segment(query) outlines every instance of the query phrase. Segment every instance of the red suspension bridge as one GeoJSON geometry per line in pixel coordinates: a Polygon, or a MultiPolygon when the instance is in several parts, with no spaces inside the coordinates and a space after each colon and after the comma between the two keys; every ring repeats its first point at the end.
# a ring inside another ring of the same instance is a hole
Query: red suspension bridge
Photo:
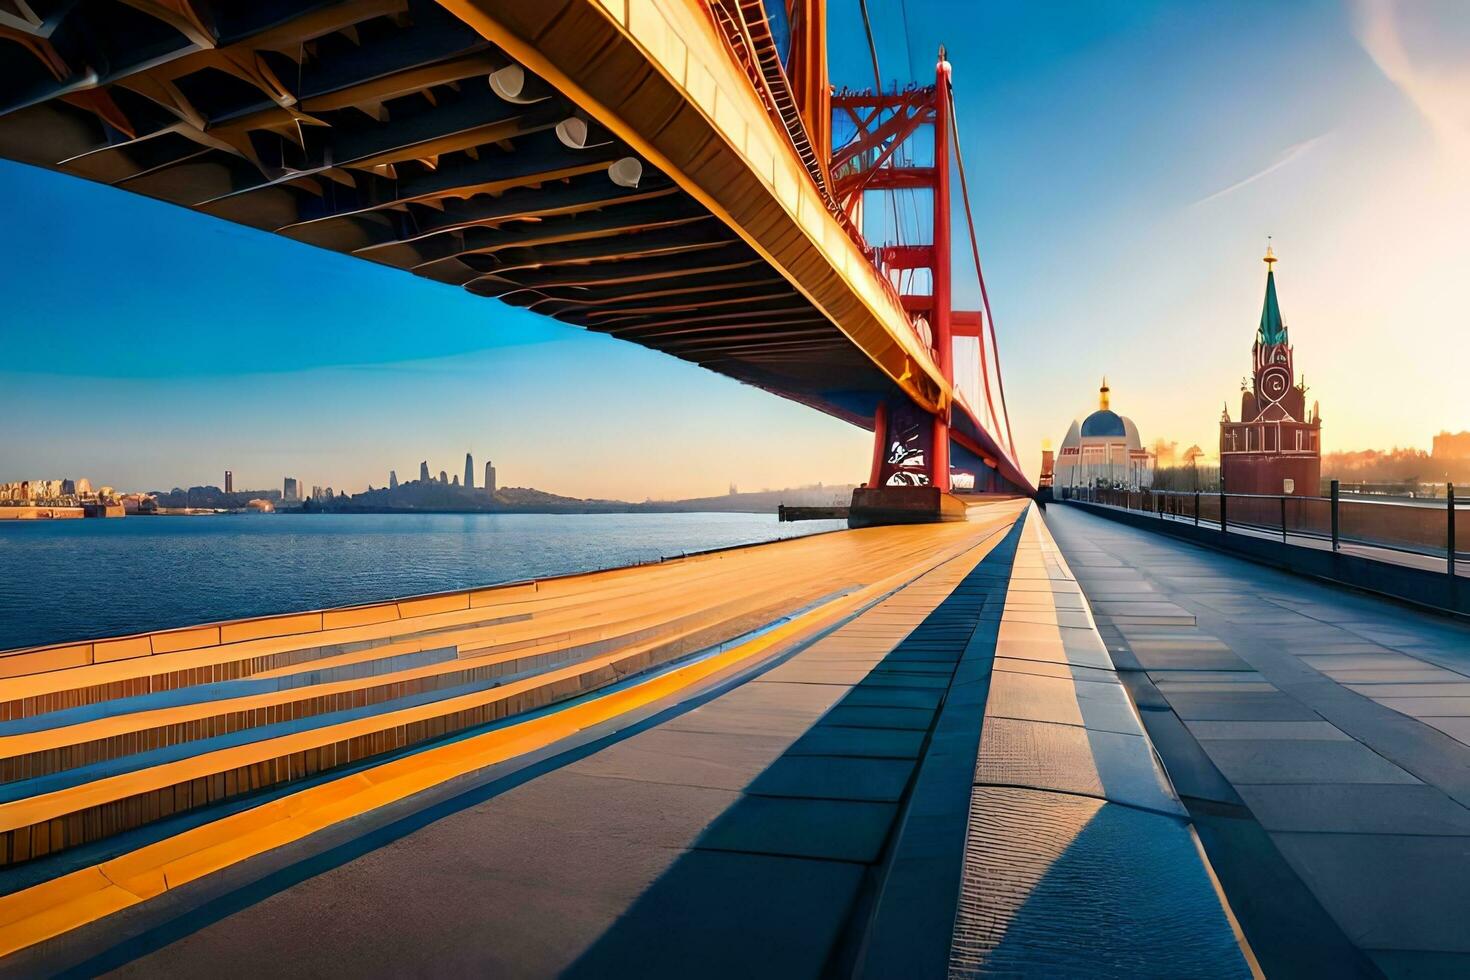
{"type": "MultiPolygon", "coordinates": [[[[30,6],[0,16],[0,153],[398,268],[669,353],[876,431],[871,486],[1028,492],[1009,433],[994,324],[988,313],[952,309],[951,183],[957,170],[967,219],[968,189],[957,136],[949,65],[940,58],[933,86],[833,94],[826,73],[826,9],[821,0],[794,2],[775,31],[760,0],[519,3],[502,0],[316,0],[238,6],[193,0],[30,6]],[[900,200],[916,217],[870,243],[861,228],[900,200]]],[[[968,248],[980,275],[973,220],[968,248]]]]}

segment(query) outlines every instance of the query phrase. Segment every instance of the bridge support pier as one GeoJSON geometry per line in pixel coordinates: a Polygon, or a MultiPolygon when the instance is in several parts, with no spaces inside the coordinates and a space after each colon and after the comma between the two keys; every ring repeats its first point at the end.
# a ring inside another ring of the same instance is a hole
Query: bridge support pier
{"type": "Polygon", "coordinates": [[[880,487],[862,487],[854,490],[847,524],[852,528],[892,525],[963,521],[967,519],[967,506],[959,497],[933,486],[884,486],[880,487]]]}

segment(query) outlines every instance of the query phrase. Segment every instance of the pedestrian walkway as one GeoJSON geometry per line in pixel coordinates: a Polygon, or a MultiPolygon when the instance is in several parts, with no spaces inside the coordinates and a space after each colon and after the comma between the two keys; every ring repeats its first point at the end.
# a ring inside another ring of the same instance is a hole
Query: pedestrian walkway
{"type": "MultiPolygon", "coordinates": [[[[266,796],[247,796],[234,813],[205,806],[186,816],[200,825],[130,850],[140,830],[19,864],[12,875],[109,846],[122,854],[0,898],[0,936],[17,944],[0,968],[23,974],[221,975],[548,975],[968,977],[998,972],[1130,977],[1145,973],[1247,977],[1253,963],[1200,851],[1189,816],[1157,761],[1073,578],[1033,507],[1015,501],[974,510],[968,526],[936,525],[882,534],[840,533],[818,551],[859,555],[869,543],[911,540],[923,561],[879,574],[871,586],[711,653],[410,752],[266,796]]],[[[756,568],[783,548],[752,548],[756,568]]]]}
{"type": "Polygon", "coordinates": [[[1191,815],[1249,940],[1267,975],[1463,975],[1470,970],[1470,932],[1464,925],[1470,902],[1470,627],[1452,620],[1281,572],[1067,507],[1052,507],[1046,519],[1095,612],[1101,634],[1191,815]]]}

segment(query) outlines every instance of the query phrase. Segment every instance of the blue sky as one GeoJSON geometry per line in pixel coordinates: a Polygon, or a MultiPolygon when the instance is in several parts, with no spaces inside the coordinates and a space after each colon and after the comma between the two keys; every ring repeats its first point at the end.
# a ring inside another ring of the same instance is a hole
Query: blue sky
{"type": "MultiPolygon", "coordinates": [[[[1321,398],[1328,449],[1427,443],[1434,431],[1470,427],[1470,400],[1464,397],[1463,269],[1470,265],[1470,63],[1470,7],[1459,0],[1249,2],[1012,3],[870,0],[886,81],[930,80],[941,40],[952,61],[973,200],[1022,462],[1033,472],[1042,439],[1059,440],[1070,418],[1088,408],[1102,373],[1110,375],[1116,408],[1134,417],[1144,435],[1211,445],[1222,401],[1236,401],[1260,304],[1264,236],[1275,235],[1282,306],[1314,398],[1321,398]]],[[[136,489],[218,482],[228,466],[240,485],[278,486],[282,475],[353,490],[416,472],[419,460],[457,472],[466,450],[495,459],[503,483],[635,499],[864,478],[869,435],[663,355],[581,332],[451,288],[70,178],[0,163],[5,226],[26,232],[1,236],[0,479],[71,475],[136,489]]],[[[839,85],[872,81],[855,0],[832,0],[832,75],[839,85]]],[[[978,302],[965,251],[956,249],[957,305],[978,302]]]]}

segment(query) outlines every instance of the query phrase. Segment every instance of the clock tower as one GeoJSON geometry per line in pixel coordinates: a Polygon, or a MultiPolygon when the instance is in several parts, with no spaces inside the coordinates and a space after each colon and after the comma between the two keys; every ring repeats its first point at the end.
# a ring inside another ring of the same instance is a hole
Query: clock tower
{"type": "Polygon", "coordinates": [[[1231,421],[1227,407],[1221,418],[1220,450],[1222,479],[1226,493],[1316,495],[1320,493],[1320,418],[1315,403],[1309,413],[1306,408],[1306,385],[1296,382],[1292,347],[1280,311],[1274,279],[1275,256],[1269,245],[1264,258],[1268,270],[1262,315],[1253,350],[1253,379],[1250,388],[1243,386],[1240,422],[1231,421]]]}

